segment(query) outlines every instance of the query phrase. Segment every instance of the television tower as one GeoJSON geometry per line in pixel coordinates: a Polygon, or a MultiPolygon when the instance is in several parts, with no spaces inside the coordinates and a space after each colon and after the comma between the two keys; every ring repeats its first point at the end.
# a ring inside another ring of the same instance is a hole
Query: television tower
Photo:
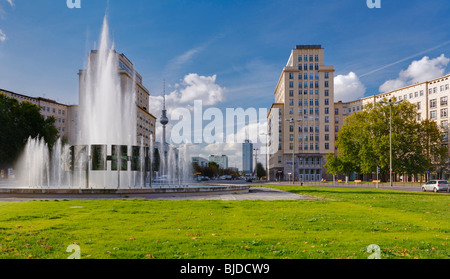
{"type": "Polygon", "coordinates": [[[167,116],[166,103],[165,80],[164,79],[163,103],[163,107],[162,114],[160,121],[161,124],[163,129],[162,134],[161,150],[162,152],[160,153],[163,160],[162,161],[162,167],[161,165],[162,171],[162,175],[163,175],[167,174],[165,173],[167,169],[167,160],[166,141],[166,125],[168,124],[169,120],[167,116]]]}

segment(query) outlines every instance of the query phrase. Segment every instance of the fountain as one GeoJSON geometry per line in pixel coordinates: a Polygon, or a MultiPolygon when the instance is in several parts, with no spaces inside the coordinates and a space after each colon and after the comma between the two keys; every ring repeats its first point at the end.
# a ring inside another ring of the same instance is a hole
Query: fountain
{"type": "MultiPolygon", "coordinates": [[[[118,74],[119,59],[109,38],[109,30],[106,16],[105,16],[98,49],[89,54],[87,71],[80,71],[80,81],[79,128],[73,145],[64,144],[60,138],[50,150],[42,138],[29,139],[17,166],[18,176],[14,189],[0,189],[0,193],[20,192],[25,193],[82,193],[114,194],[135,193],[159,193],[216,191],[248,191],[248,188],[204,187],[192,186],[192,173],[188,145],[177,147],[161,145],[161,169],[158,173],[166,177],[165,181],[155,181],[152,168],[154,147],[151,140],[150,146],[138,145],[136,136],[137,112],[135,97],[136,87],[135,77],[124,85],[118,74]]],[[[168,121],[164,107],[161,122],[164,128],[168,121]]],[[[161,141],[165,144],[165,132],[161,141]]]]}

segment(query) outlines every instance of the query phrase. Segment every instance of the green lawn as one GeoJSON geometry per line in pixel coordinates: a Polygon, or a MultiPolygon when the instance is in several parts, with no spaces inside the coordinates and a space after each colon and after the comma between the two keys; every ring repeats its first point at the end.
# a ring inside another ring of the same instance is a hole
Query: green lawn
{"type": "Polygon", "coordinates": [[[395,191],[317,187],[273,186],[271,187],[323,198],[318,201],[172,201],[128,200],[74,201],[61,200],[60,201],[0,202],[0,259],[23,258],[66,259],[70,254],[65,249],[74,242],[81,248],[81,259],[231,259],[332,259],[339,258],[366,259],[371,254],[366,252],[368,245],[375,244],[381,248],[381,259],[427,259],[431,258],[450,259],[450,248],[448,244],[450,235],[450,194],[412,193],[395,191]]]}

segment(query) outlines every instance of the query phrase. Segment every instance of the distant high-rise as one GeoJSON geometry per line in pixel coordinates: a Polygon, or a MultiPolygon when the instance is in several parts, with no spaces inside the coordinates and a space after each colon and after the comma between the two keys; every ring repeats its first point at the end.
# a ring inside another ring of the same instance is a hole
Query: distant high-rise
{"type": "Polygon", "coordinates": [[[245,140],[245,141],[242,146],[242,152],[243,172],[246,174],[251,174],[253,171],[253,145],[249,140],[245,140]]]}

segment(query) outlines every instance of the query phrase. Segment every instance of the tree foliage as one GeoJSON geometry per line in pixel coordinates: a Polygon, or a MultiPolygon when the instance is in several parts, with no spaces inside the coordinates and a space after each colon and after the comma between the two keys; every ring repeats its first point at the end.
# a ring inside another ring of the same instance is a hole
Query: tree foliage
{"type": "Polygon", "coordinates": [[[16,99],[7,97],[3,92],[0,92],[0,168],[12,167],[12,166],[22,151],[29,137],[36,138],[43,138],[51,148],[58,139],[58,130],[54,127],[55,119],[52,117],[45,119],[40,113],[40,108],[34,104],[29,102],[25,102],[19,103],[16,99]]]}
{"type": "Polygon", "coordinates": [[[448,153],[447,149],[442,143],[442,132],[436,123],[430,120],[418,121],[417,105],[407,102],[396,104],[394,98],[390,104],[368,104],[363,111],[353,114],[345,119],[345,123],[338,135],[337,141],[338,153],[337,157],[329,155],[327,159],[327,166],[332,174],[346,174],[353,171],[359,173],[374,173],[379,166],[382,173],[389,173],[390,165],[390,120],[392,114],[392,157],[393,173],[414,174],[424,173],[428,170],[434,171],[436,167],[436,157],[441,162],[445,162],[448,153]]]}

